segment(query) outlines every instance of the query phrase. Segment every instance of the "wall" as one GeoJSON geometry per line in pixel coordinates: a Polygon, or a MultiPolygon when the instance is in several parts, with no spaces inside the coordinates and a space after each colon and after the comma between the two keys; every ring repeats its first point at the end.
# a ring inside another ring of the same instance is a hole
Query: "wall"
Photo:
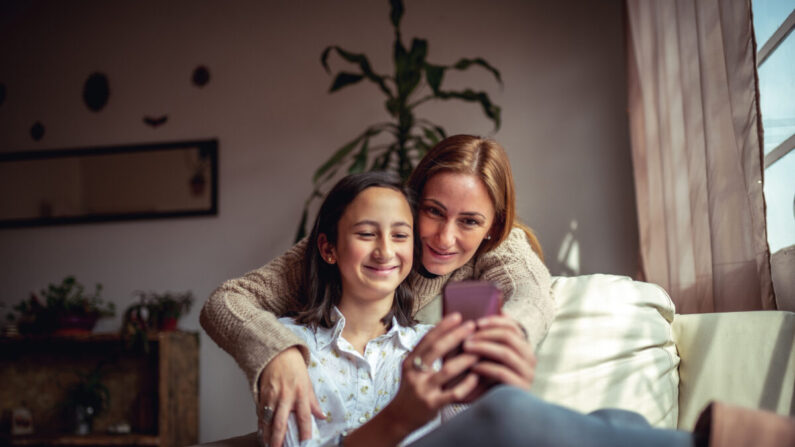
{"type": "MultiPolygon", "coordinates": [[[[268,261],[290,246],[303,201],[310,191],[309,177],[322,160],[372,122],[387,119],[377,88],[362,85],[328,96],[329,77],[319,65],[320,52],[328,43],[367,53],[377,71],[388,70],[391,39],[387,1],[250,1],[226,2],[194,1],[153,2],[53,1],[3,3],[0,10],[0,77],[8,92],[0,111],[0,150],[4,151],[210,138],[220,140],[220,213],[215,217],[0,230],[2,303],[15,303],[31,292],[72,273],[86,283],[103,282],[106,296],[123,309],[135,290],[191,290],[202,300],[224,279],[237,276],[268,261]],[[81,101],[82,84],[93,71],[103,71],[110,80],[111,97],[107,107],[98,113],[89,111],[81,101]],[[210,68],[211,82],[200,90],[189,83],[192,71],[200,63],[210,68]],[[143,124],[142,117],[168,114],[168,123],[155,129],[143,124]],[[44,139],[32,141],[28,129],[38,120],[46,126],[44,139]]],[[[452,63],[460,57],[483,56],[502,71],[502,89],[482,69],[450,76],[451,85],[484,88],[503,109],[503,127],[493,136],[506,147],[515,170],[521,217],[537,230],[553,273],[636,273],[637,234],[626,113],[622,8],[619,0],[595,2],[580,0],[562,2],[426,0],[408,1],[403,30],[405,40],[415,36],[429,38],[431,62],[452,63]],[[570,247],[568,266],[557,259],[560,246],[570,247]]],[[[248,432],[255,428],[253,406],[242,372],[209,338],[201,336],[201,441],[248,432]]],[[[426,107],[427,116],[445,126],[449,133],[490,134],[491,128],[476,106],[450,103],[426,107]]],[[[180,322],[182,328],[198,331],[198,305],[180,322]]],[[[101,322],[98,330],[116,330],[119,317],[101,322]]]]}

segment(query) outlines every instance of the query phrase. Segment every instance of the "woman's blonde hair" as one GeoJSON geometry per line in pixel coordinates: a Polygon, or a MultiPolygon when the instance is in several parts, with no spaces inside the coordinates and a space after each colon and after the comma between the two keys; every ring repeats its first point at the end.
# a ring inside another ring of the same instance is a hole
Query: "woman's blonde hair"
{"type": "Polygon", "coordinates": [[[495,219],[490,231],[491,239],[483,241],[478,252],[487,252],[495,248],[505,240],[513,227],[518,227],[526,233],[532,248],[543,261],[543,251],[533,231],[527,226],[520,222],[516,215],[514,182],[508,157],[504,150],[496,141],[470,135],[455,135],[446,138],[434,146],[421,160],[408,179],[408,185],[415,193],[418,198],[422,198],[422,191],[428,179],[441,172],[450,172],[474,175],[481,179],[489,194],[495,209],[495,219]]]}

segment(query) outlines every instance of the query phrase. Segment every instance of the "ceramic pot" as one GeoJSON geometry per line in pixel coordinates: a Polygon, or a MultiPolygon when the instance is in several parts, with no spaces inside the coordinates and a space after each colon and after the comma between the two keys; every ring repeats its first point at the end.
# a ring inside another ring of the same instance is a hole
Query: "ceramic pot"
{"type": "Polygon", "coordinates": [[[54,332],[55,335],[82,335],[91,333],[98,319],[98,315],[72,315],[68,314],[58,316],[56,320],[56,329],[54,332]]]}

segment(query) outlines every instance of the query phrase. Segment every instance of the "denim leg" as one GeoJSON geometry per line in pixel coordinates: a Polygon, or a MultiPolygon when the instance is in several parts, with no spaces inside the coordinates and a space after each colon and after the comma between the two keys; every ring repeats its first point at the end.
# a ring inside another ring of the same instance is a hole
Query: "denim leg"
{"type": "Polygon", "coordinates": [[[652,427],[645,418],[636,412],[621,409],[611,408],[607,409],[601,409],[588,413],[590,416],[598,418],[609,424],[616,425],[621,425],[639,427],[652,427]]]}
{"type": "Polygon", "coordinates": [[[500,386],[491,391],[466,411],[447,422],[412,445],[417,447],[446,446],[452,447],[487,446],[580,447],[584,446],[601,447],[645,446],[654,447],[693,447],[692,434],[674,430],[656,429],[643,424],[636,418],[623,413],[599,412],[594,415],[587,415],[545,402],[524,391],[512,387],[500,386]],[[621,414],[617,419],[613,414],[621,414]]]}

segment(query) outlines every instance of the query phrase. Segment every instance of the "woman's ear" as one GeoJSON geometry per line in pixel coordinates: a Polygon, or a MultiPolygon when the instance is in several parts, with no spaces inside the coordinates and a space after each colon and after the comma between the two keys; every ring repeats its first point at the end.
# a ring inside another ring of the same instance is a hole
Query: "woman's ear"
{"type": "Polygon", "coordinates": [[[332,264],[336,263],[336,252],[333,245],[328,241],[327,237],[324,233],[320,233],[318,237],[317,245],[321,256],[327,263],[332,264]]]}

